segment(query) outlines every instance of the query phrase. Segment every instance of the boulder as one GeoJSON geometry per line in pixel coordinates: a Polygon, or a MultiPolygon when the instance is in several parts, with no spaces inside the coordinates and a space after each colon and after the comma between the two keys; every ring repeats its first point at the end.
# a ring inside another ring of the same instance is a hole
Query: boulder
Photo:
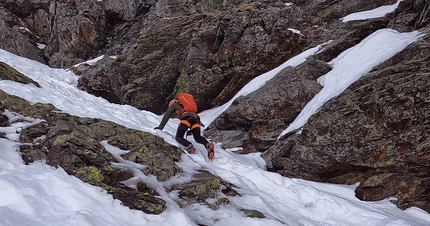
{"type": "Polygon", "coordinates": [[[272,146],[281,132],[294,120],[304,106],[320,91],[321,87],[315,80],[314,76],[324,74],[330,70],[329,66],[324,62],[314,59],[312,59],[296,68],[288,67],[279,72],[273,79],[269,81],[262,87],[249,95],[237,98],[227,110],[214,121],[213,125],[208,128],[204,133],[212,139],[222,143],[225,148],[229,148],[243,146],[243,153],[258,152],[263,152],[272,146]],[[238,132],[241,135],[227,136],[238,132]]]}

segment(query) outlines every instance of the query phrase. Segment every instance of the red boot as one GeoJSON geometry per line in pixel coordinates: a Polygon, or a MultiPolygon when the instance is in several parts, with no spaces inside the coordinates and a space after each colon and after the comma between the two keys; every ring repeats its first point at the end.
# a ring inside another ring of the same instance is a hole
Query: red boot
{"type": "Polygon", "coordinates": [[[206,147],[208,151],[208,156],[209,160],[213,160],[214,156],[214,149],[215,147],[213,143],[208,143],[206,146],[206,147]]]}

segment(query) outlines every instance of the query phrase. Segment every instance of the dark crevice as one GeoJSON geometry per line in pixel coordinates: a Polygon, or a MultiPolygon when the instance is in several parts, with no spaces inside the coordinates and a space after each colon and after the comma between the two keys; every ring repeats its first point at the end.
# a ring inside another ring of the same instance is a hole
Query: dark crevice
{"type": "Polygon", "coordinates": [[[419,18],[418,19],[415,24],[415,29],[419,29],[420,28],[425,27],[425,25],[429,22],[430,18],[430,13],[429,15],[430,7],[430,2],[428,2],[424,7],[420,14],[419,18]]]}
{"type": "Polygon", "coordinates": [[[218,26],[216,30],[216,37],[213,45],[211,51],[213,53],[217,53],[221,47],[225,37],[225,34],[226,26],[222,21],[218,26]]]}

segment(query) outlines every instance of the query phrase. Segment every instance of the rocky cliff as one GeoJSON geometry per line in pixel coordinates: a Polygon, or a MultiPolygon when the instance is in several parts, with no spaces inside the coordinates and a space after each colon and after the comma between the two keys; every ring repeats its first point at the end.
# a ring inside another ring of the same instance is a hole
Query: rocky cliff
{"type": "MultiPolygon", "coordinates": [[[[286,176],[326,182],[351,184],[361,182],[356,192],[358,198],[365,200],[378,200],[389,197],[398,197],[398,207],[418,206],[430,212],[428,160],[430,150],[428,105],[430,101],[429,66],[430,3],[425,0],[403,0],[395,11],[381,18],[343,23],[340,19],[348,14],[396,3],[394,0],[357,1],[337,0],[293,0],[291,5],[281,1],[213,0],[196,1],[174,0],[123,0],[120,5],[115,0],[94,1],[72,0],[30,0],[26,1],[0,0],[1,48],[22,56],[56,67],[70,68],[80,75],[79,87],[94,95],[100,96],[114,103],[126,104],[160,114],[165,110],[168,102],[180,91],[189,91],[194,94],[201,110],[212,108],[228,101],[253,78],[276,67],[293,56],[319,44],[333,40],[325,49],[297,67],[284,69],[258,91],[239,98],[207,129],[207,135],[229,147],[242,147],[244,153],[260,151],[268,163],[268,169],[286,176]],[[417,30],[426,35],[389,60],[376,67],[367,75],[352,85],[338,97],[326,104],[305,125],[301,134],[288,134],[279,140],[275,139],[295,118],[304,106],[321,88],[316,79],[332,69],[327,63],[374,32],[383,28],[391,28],[401,32],[417,30]],[[106,56],[95,65],[70,66],[100,55],[106,56]]],[[[45,134],[47,139],[36,148],[22,147],[25,162],[47,157],[49,164],[61,166],[68,172],[90,183],[103,187],[132,207],[156,214],[163,210],[163,201],[155,197],[156,193],[144,185],[137,191],[121,187],[119,181],[131,175],[107,167],[107,162],[115,160],[97,143],[104,140],[134,151],[127,159],[154,165],[144,172],[166,179],[179,172],[178,168],[166,166],[148,158],[153,149],[164,148],[170,162],[178,161],[179,152],[151,135],[126,129],[114,124],[92,119],[85,119],[53,113],[52,106],[38,105],[29,108],[26,103],[2,93],[1,109],[11,109],[24,114],[44,119],[48,122],[26,129],[23,133],[23,143],[45,134]],[[141,192],[138,201],[129,199],[130,195],[136,196],[136,192],[141,192]],[[45,147],[56,151],[44,154],[45,147]],[[149,140],[151,145],[145,146],[141,140],[149,140]],[[108,126],[111,135],[103,133],[108,126]],[[124,142],[133,138],[134,142],[124,142]]],[[[29,82],[4,65],[1,78],[24,82],[29,82]]],[[[202,182],[211,188],[220,186],[209,174],[202,182]]],[[[189,187],[195,184],[182,187],[184,196],[190,196],[189,187]]],[[[203,202],[205,194],[195,193],[197,197],[194,201],[203,202]]]]}

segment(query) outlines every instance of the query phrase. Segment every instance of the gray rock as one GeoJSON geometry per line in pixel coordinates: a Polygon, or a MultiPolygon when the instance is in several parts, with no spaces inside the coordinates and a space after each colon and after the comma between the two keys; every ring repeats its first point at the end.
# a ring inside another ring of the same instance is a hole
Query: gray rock
{"type": "Polygon", "coordinates": [[[317,181],[352,184],[358,182],[362,182],[356,191],[358,197],[364,200],[379,200],[393,196],[399,198],[397,205],[403,209],[412,205],[429,210],[427,192],[429,179],[427,173],[428,166],[429,128],[430,111],[428,107],[430,100],[428,60],[429,52],[429,41],[428,37],[423,40],[412,44],[388,61],[374,69],[369,75],[359,80],[350,87],[340,96],[327,103],[318,113],[314,115],[304,127],[301,135],[297,135],[281,140],[263,155],[270,163],[271,170],[278,172],[285,176],[303,178],[317,181]]]}
{"type": "Polygon", "coordinates": [[[38,61],[42,63],[46,63],[46,60],[44,59],[43,52],[37,45],[38,40],[36,36],[32,31],[28,29],[25,22],[18,17],[12,14],[6,10],[0,7],[0,30],[3,32],[0,32],[0,39],[2,40],[0,43],[0,48],[10,52],[17,55],[24,56],[30,59],[38,61]]]}
{"type": "Polygon", "coordinates": [[[293,121],[303,108],[322,87],[314,81],[306,78],[307,77],[325,74],[330,69],[326,63],[313,59],[296,68],[285,68],[258,90],[246,96],[240,97],[234,101],[230,107],[222,114],[206,132],[209,137],[222,143],[227,147],[231,147],[239,141],[243,142],[239,147],[243,146],[245,153],[260,151],[264,151],[272,146],[281,132],[293,121]],[[239,136],[240,140],[234,140],[234,136],[223,140],[223,135],[226,130],[240,131],[244,135],[239,136]]]}

